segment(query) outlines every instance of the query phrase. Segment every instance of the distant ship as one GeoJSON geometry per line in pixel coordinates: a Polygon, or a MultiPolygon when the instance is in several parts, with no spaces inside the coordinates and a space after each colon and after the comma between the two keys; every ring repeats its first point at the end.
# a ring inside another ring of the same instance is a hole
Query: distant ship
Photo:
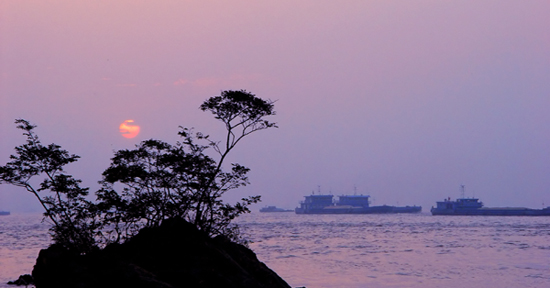
{"type": "Polygon", "coordinates": [[[535,209],[520,207],[494,207],[496,208],[483,207],[483,203],[476,198],[464,198],[464,185],[461,186],[462,194],[462,198],[459,198],[452,202],[450,198],[436,202],[436,207],[432,207],[431,210],[432,215],[470,215],[493,216],[550,216],[550,206],[542,209],[535,209]]]}
{"type": "Polygon", "coordinates": [[[293,210],[290,210],[279,208],[275,206],[267,206],[262,208],[258,211],[263,212],[293,212],[293,210]]]}
{"type": "Polygon", "coordinates": [[[10,212],[8,211],[0,211],[0,216],[3,216],[10,215],[10,212]]]}
{"type": "Polygon", "coordinates": [[[495,207],[491,208],[487,207],[483,207],[483,203],[476,198],[459,198],[452,202],[450,198],[443,201],[436,202],[438,206],[432,207],[431,211],[432,215],[471,215],[494,216],[550,216],[550,206],[542,209],[535,209],[520,207],[495,207]]]}
{"type": "Polygon", "coordinates": [[[309,196],[305,196],[305,201],[300,202],[300,207],[295,209],[295,214],[382,214],[405,213],[417,213],[421,212],[421,206],[403,206],[401,207],[384,205],[380,206],[370,206],[369,201],[369,195],[345,195],[339,196],[337,201],[333,202],[334,195],[311,195],[309,196]]]}

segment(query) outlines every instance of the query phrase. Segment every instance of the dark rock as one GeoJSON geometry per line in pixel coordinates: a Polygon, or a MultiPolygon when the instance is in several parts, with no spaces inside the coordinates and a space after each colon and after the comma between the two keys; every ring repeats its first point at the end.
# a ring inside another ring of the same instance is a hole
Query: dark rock
{"type": "Polygon", "coordinates": [[[27,286],[33,284],[34,284],[33,278],[32,275],[28,274],[24,274],[19,276],[18,280],[13,281],[9,281],[7,284],[11,285],[15,285],[19,286],[23,285],[27,286]]]}
{"type": "Polygon", "coordinates": [[[125,243],[109,245],[105,249],[82,255],[75,254],[55,245],[41,251],[33,271],[34,281],[37,288],[52,288],[131,287],[135,288],[146,287],[162,288],[177,287],[225,287],[290,288],[288,284],[263,263],[259,261],[253,251],[244,246],[232,242],[224,237],[211,238],[199,231],[191,224],[179,219],[172,219],[164,222],[160,227],[143,229],[134,237],[125,243]]]}

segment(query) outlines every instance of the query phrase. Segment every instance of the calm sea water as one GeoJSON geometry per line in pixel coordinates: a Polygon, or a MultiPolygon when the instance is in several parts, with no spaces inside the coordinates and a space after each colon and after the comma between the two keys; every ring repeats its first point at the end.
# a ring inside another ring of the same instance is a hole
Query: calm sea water
{"type": "Polygon", "coordinates": [[[40,249],[46,248],[50,242],[50,237],[48,233],[48,225],[41,222],[42,218],[42,214],[14,214],[7,216],[0,216],[0,287],[18,287],[5,284],[9,281],[17,280],[20,274],[30,274],[34,265],[40,249]]]}
{"type": "Polygon", "coordinates": [[[462,287],[550,287],[550,217],[534,217],[432,216],[428,214],[374,215],[296,215],[292,213],[254,213],[241,217],[239,221],[254,242],[250,246],[262,261],[275,271],[292,286],[321,287],[462,287]]]}
{"type": "MultiPolygon", "coordinates": [[[[254,212],[237,219],[246,235],[253,241],[250,246],[262,261],[275,271],[293,287],[304,286],[309,288],[322,287],[470,287],[550,287],[550,217],[507,217],[459,216],[437,217],[426,214],[400,215],[297,215],[293,213],[264,213],[254,212]]],[[[40,249],[47,247],[50,241],[45,224],[41,224],[41,216],[37,214],[25,215],[0,216],[0,288],[9,287],[5,283],[31,271],[40,249]]]]}

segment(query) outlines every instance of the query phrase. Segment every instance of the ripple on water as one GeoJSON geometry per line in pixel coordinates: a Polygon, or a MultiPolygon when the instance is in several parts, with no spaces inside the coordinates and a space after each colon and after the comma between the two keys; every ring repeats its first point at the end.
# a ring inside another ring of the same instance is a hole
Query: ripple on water
{"type": "MultiPolygon", "coordinates": [[[[519,263],[529,263],[534,262],[546,267],[550,256],[550,226],[547,222],[548,218],[500,217],[434,217],[425,214],[415,215],[297,215],[290,213],[275,215],[267,213],[254,213],[238,220],[246,233],[246,227],[254,227],[252,238],[264,235],[278,235],[270,240],[279,243],[280,249],[274,250],[265,245],[250,245],[259,258],[278,273],[293,286],[320,287],[459,287],[457,283],[467,283],[469,288],[486,287],[550,287],[550,270],[529,270],[515,266],[519,263]],[[295,254],[297,247],[301,247],[300,257],[284,257],[295,254]],[[345,278],[347,286],[332,284],[345,278]]],[[[525,267],[535,267],[529,264],[525,267]]]]}
{"type": "Polygon", "coordinates": [[[41,223],[42,219],[42,214],[19,214],[13,213],[12,215],[0,217],[0,227],[2,227],[2,231],[0,235],[0,288],[9,287],[6,283],[11,280],[15,280],[19,275],[30,273],[40,250],[47,247],[50,243],[50,238],[48,234],[48,225],[41,223]]]}

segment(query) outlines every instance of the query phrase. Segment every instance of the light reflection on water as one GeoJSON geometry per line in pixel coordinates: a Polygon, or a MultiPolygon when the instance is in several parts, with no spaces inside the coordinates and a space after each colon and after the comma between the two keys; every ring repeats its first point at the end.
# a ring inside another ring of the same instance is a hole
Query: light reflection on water
{"type": "Polygon", "coordinates": [[[275,271],[292,286],[321,287],[542,287],[550,287],[550,217],[467,217],[457,216],[437,217],[426,214],[378,215],[297,215],[293,213],[253,213],[239,218],[239,223],[252,241],[251,247],[262,261],[275,271]]]}
{"type": "Polygon", "coordinates": [[[0,216],[0,288],[9,287],[13,288],[13,286],[5,284],[9,281],[17,280],[18,276],[24,274],[30,274],[35,263],[40,249],[46,248],[50,242],[50,237],[48,234],[48,224],[41,223],[42,217],[38,212],[37,214],[14,214],[7,216],[0,216]]]}
{"type": "MultiPolygon", "coordinates": [[[[324,287],[451,287],[550,287],[550,217],[523,217],[443,216],[437,217],[426,214],[398,215],[297,215],[293,213],[264,213],[254,212],[237,219],[246,235],[255,242],[249,245],[262,261],[275,271],[293,287],[304,286],[309,288],[324,287]]],[[[5,283],[31,271],[39,251],[49,245],[48,225],[41,223],[41,214],[18,214],[0,217],[0,288],[11,287],[5,283]]]]}

